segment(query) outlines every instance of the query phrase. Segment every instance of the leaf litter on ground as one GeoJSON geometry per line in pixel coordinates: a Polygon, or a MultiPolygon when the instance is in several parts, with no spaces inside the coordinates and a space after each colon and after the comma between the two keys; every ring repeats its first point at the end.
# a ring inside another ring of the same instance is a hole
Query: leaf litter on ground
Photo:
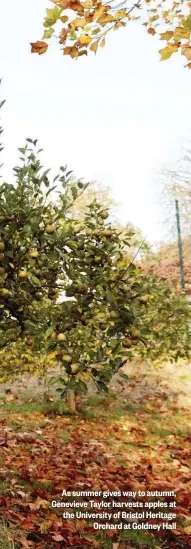
{"type": "Polygon", "coordinates": [[[22,548],[55,549],[73,547],[89,547],[123,549],[153,547],[152,543],[144,546],[144,535],[142,541],[116,539],[116,534],[111,531],[107,532],[108,543],[97,535],[90,522],[83,520],[63,520],[59,509],[51,510],[51,500],[60,498],[63,489],[120,490],[176,490],[177,499],[177,529],[173,532],[161,531],[156,540],[155,547],[188,549],[191,545],[191,521],[190,517],[191,499],[191,454],[190,450],[191,436],[191,417],[190,410],[180,409],[166,401],[165,410],[163,400],[153,397],[140,409],[133,405],[130,411],[121,406],[121,414],[117,413],[115,418],[115,402],[108,415],[103,411],[103,417],[88,419],[81,415],[76,418],[58,415],[50,418],[42,412],[34,412],[30,414],[15,411],[6,413],[6,406],[1,410],[0,423],[0,442],[1,446],[0,469],[0,518],[14,529],[14,541],[22,548]],[[64,441],[63,434],[68,436],[64,441]]]}

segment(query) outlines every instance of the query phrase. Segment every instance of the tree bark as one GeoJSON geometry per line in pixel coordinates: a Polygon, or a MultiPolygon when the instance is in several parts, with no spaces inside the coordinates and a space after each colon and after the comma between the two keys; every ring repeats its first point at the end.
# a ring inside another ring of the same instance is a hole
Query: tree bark
{"type": "Polygon", "coordinates": [[[76,404],[76,397],[75,393],[73,389],[68,389],[68,394],[67,398],[68,404],[69,409],[71,412],[76,414],[77,413],[76,404]]]}
{"type": "Polygon", "coordinates": [[[82,394],[81,396],[81,394],[77,394],[76,397],[76,407],[78,412],[81,412],[83,408],[82,394]]]}

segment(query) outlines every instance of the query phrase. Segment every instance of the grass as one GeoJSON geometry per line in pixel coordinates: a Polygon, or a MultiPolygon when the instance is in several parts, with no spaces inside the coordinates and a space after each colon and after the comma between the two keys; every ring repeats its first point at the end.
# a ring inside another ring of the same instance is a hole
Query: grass
{"type": "Polygon", "coordinates": [[[12,537],[13,532],[9,530],[5,523],[1,521],[0,526],[0,549],[20,549],[20,544],[16,543],[11,539],[12,537]]]}
{"type": "Polygon", "coordinates": [[[152,534],[146,533],[143,531],[136,531],[138,532],[130,531],[126,531],[124,530],[121,534],[121,540],[122,540],[126,542],[130,542],[134,547],[144,549],[159,547],[159,545],[158,540],[156,540],[152,534]]]}
{"type": "MultiPolygon", "coordinates": [[[[161,545],[158,540],[155,539],[153,535],[149,533],[145,533],[144,531],[129,531],[125,530],[120,533],[120,538],[119,536],[118,542],[124,542],[129,545],[127,545],[127,549],[131,547],[133,549],[152,549],[156,548],[159,549],[161,545]]],[[[101,534],[95,535],[93,539],[101,542],[103,549],[113,549],[113,540],[109,539],[105,533],[101,534]]]]}
{"type": "Polygon", "coordinates": [[[65,432],[67,433],[63,433],[59,435],[59,438],[66,442],[69,442],[72,438],[72,437],[69,433],[65,432]]]}
{"type": "Polygon", "coordinates": [[[10,486],[8,481],[6,480],[0,480],[0,496],[2,496],[6,495],[6,493],[10,490],[10,486]]]}
{"type": "Polygon", "coordinates": [[[12,402],[1,402],[0,405],[4,411],[9,411],[13,413],[20,413],[30,415],[36,412],[40,413],[44,413],[51,416],[66,414],[68,411],[66,405],[62,402],[58,401],[54,402],[39,401],[35,399],[31,402],[24,403],[12,402]]]}

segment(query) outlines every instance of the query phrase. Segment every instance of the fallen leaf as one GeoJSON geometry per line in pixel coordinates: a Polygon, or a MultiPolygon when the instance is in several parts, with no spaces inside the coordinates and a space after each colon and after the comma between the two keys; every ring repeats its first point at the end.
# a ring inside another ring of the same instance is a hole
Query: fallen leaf
{"type": "Polygon", "coordinates": [[[188,534],[186,535],[191,535],[191,526],[186,526],[188,527],[184,527],[184,533],[188,534]]]}
{"type": "Polygon", "coordinates": [[[29,506],[31,510],[39,510],[41,507],[45,509],[45,508],[49,507],[49,502],[40,498],[39,496],[34,503],[29,503],[29,506]]]}
{"type": "Polygon", "coordinates": [[[58,535],[51,536],[53,537],[51,538],[55,541],[59,541],[57,542],[61,541],[64,541],[64,537],[63,536],[58,534],[58,535]]]}
{"type": "Polygon", "coordinates": [[[21,548],[26,549],[31,549],[32,543],[32,542],[25,540],[20,540],[21,546],[21,548]]]}

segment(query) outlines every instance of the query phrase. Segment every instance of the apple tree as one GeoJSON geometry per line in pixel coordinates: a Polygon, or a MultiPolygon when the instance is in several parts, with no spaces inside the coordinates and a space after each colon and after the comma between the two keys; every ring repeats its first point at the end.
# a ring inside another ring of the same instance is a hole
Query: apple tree
{"type": "Polygon", "coordinates": [[[61,167],[61,175],[54,177],[53,186],[48,178],[48,170],[43,171],[37,153],[37,140],[28,139],[25,147],[20,149],[22,165],[14,168],[15,184],[2,183],[0,187],[0,347],[5,346],[10,342],[26,336],[33,338],[37,345],[43,344],[43,334],[48,326],[49,310],[55,302],[61,290],[65,275],[65,262],[63,258],[63,245],[66,237],[64,232],[70,229],[70,222],[67,223],[67,210],[71,203],[71,191],[74,197],[72,201],[81,193],[84,186],[82,182],[71,181],[71,173],[67,172],[67,167],[61,167]],[[63,281],[59,280],[61,274],[63,281]]]}
{"type": "MultiPolygon", "coordinates": [[[[2,183],[0,187],[0,348],[12,347],[16,373],[17,352],[14,358],[14,343],[34,348],[36,352],[53,354],[61,368],[61,376],[53,380],[61,384],[60,391],[63,398],[68,394],[71,408],[75,411],[77,393],[87,392],[87,381],[92,378],[100,390],[107,391],[108,382],[126,361],[136,356],[149,357],[153,359],[169,357],[176,361],[179,356],[189,356],[190,350],[189,317],[190,310],[183,296],[174,296],[167,286],[151,275],[145,275],[140,267],[127,257],[127,247],[131,248],[132,234],[131,228],[121,234],[121,228],[114,228],[109,220],[109,211],[95,200],[87,208],[83,221],[75,220],[72,213],[73,202],[77,199],[87,186],[83,181],[74,179],[66,166],[62,166],[60,174],[50,183],[47,170],[43,171],[38,156],[37,140],[28,139],[25,147],[20,148],[22,165],[14,168],[15,184],[2,183]]],[[[11,367],[14,371],[14,363],[10,357],[11,367]]]]}
{"type": "Polygon", "coordinates": [[[181,356],[188,356],[190,351],[190,337],[188,324],[190,315],[190,310],[183,296],[174,296],[166,285],[161,285],[157,278],[143,273],[142,269],[131,260],[125,257],[127,246],[131,246],[132,230],[128,231],[121,237],[120,229],[113,228],[107,220],[110,213],[95,201],[89,207],[83,224],[74,224],[65,248],[66,272],[69,281],[65,286],[65,297],[52,311],[51,327],[46,332],[47,347],[49,351],[54,351],[61,366],[61,375],[53,378],[52,382],[59,384],[58,388],[63,399],[67,393],[70,399],[70,408],[75,411],[75,394],[86,393],[88,380],[93,379],[99,390],[107,391],[108,384],[113,375],[129,360],[137,356],[154,360],[169,358],[176,360],[181,356]]]}

